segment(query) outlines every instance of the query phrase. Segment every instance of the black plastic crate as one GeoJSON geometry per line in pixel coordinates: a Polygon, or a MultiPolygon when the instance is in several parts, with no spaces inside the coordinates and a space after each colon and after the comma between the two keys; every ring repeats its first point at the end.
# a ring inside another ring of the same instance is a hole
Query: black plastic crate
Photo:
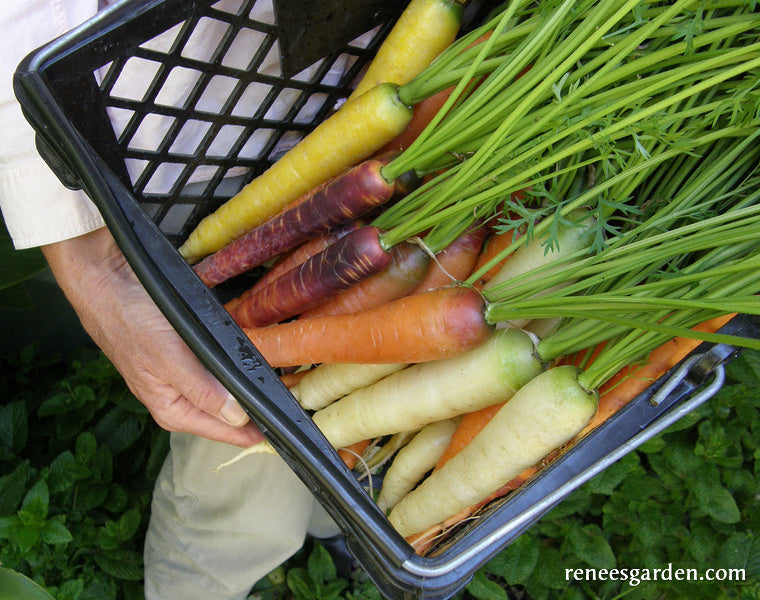
{"type": "MultiPolygon", "coordinates": [[[[39,150],[66,186],[85,190],[97,205],[130,264],[166,317],[209,369],[231,391],[285,459],[345,531],[348,546],[386,598],[448,598],[465,585],[475,571],[578,486],[714,394],[722,383],[722,365],[737,353],[731,346],[702,344],[692,356],[571,449],[559,456],[521,489],[487,506],[476,523],[457,526],[425,557],[418,556],[398,534],[222,306],[225,295],[236,294],[245,279],[209,290],[175,250],[198,221],[232,195],[337,107],[407,2],[396,0],[335,0],[316,2],[301,0],[133,0],[119,3],[82,26],[30,55],[18,68],[14,87],[27,117],[36,130],[39,150]],[[193,52],[193,38],[211,35],[217,49],[206,56],[193,52]],[[138,92],[129,81],[135,66],[152,73],[138,92]],[[242,62],[233,50],[241,44],[251,50],[242,62]],[[142,136],[143,128],[163,131],[159,139],[142,136]]],[[[759,321],[739,315],[723,331],[759,337],[759,321]]],[[[491,6],[474,1],[466,10],[465,23],[478,21],[491,6]]]]}

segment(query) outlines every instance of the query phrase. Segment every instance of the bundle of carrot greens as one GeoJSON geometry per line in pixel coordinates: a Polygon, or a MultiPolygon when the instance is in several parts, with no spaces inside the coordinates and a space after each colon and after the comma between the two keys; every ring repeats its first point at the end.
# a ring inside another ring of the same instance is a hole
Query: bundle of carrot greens
{"type": "MultiPolygon", "coordinates": [[[[454,41],[426,68],[403,83],[390,79],[351,99],[292,151],[297,160],[327,157],[324,138],[346,155],[319,174],[301,178],[292,158],[280,160],[242,195],[256,217],[239,226],[232,208],[202,226],[185,251],[194,269],[211,286],[254,266],[275,263],[254,287],[226,307],[272,366],[290,371],[283,378],[333,446],[367,456],[369,440],[387,440],[385,456],[396,455],[385,477],[381,505],[404,537],[432,530],[525,481],[543,459],[637,395],[621,384],[617,398],[599,392],[619,377],[636,378],[635,371],[677,338],[759,348],[757,339],[725,335],[716,330],[732,313],[760,314],[760,14],[744,1],[514,0],[506,3],[486,24],[454,41]],[[373,97],[395,110],[394,125],[358,144],[359,132],[375,128],[373,97]],[[393,140],[429,100],[437,107],[420,133],[393,140]],[[308,190],[273,190],[271,177],[282,187],[286,180],[310,181],[308,190]],[[276,199],[258,206],[252,188],[276,199]],[[232,221],[231,228],[214,232],[215,224],[232,221]],[[217,242],[195,244],[207,234],[217,242]]],[[[683,344],[647,376],[659,377],[695,346],[683,344]]]]}

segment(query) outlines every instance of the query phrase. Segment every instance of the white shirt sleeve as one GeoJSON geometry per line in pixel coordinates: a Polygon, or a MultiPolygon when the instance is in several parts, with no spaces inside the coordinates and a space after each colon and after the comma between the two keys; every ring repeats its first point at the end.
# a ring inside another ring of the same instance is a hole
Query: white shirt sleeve
{"type": "Polygon", "coordinates": [[[52,243],[87,233],[103,226],[103,220],[94,204],[80,191],[66,189],[38,154],[35,146],[34,131],[23,116],[12,89],[13,74],[21,60],[30,52],[69,30],[96,13],[98,6],[97,0],[27,0],[23,2],[0,2],[0,71],[0,130],[3,134],[0,138],[0,209],[16,248],[21,249],[52,243]]]}

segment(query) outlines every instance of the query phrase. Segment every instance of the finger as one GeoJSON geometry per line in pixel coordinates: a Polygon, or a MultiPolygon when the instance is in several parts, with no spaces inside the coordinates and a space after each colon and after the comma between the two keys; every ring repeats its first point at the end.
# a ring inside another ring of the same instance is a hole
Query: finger
{"type": "Polygon", "coordinates": [[[230,426],[241,427],[249,422],[249,416],[230,393],[222,385],[200,362],[188,348],[185,356],[172,362],[178,372],[172,375],[175,389],[181,394],[195,407],[230,426]]]}
{"type": "Polygon", "coordinates": [[[180,396],[168,406],[152,415],[159,425],[168,430],[185,432],[212,440],[245,448],[252,446],[264,439],[263,434],[250,422],[242,426],[230,426],[219,419],[195,407],[185,398],[180,396]]]}

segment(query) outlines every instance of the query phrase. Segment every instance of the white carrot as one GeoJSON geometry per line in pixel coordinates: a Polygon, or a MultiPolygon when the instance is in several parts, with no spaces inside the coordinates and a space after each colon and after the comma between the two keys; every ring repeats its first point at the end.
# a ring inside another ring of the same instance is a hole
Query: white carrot
{"type": "MultiPolygon", "coordinates": [[[[556,245],[550,248],[546,243],[548,234],[533,238],[525,242],[504,261],[503,265],[482,288],[484,295],[489,299],[489,292],[519,277],[521,281],[531,279],[525,275],[540,269],[545,270],[549,265],[561,263],[581,251],[590,247],[593,240],[594,228],[594,219],[582,210],[576,210],[569,215],[567,221],[559,224],[555,233],[557,241],[556,245]]],[[[527,326],[528,320],[509,321],[509,325],[517,328],[527,326]]],[[[569,280],[561,285],[568,285],[573,282],[569,280]]],[[[552,289],[548,289],[541,293],[548,293],[552,289]]]]}
{"type": "Polygon", "coordinates": [[[378,505],[384,513],[393,508],[398,501],[411,491],[414,487],[436,464],[440,457],[446,449],[457,426],[455,420],[448,419],[427,425],[404,447],[399,451],[384,475],[381,490],[377,500],[378,505]]]}
{"type": "Polygon", "coordinates": [[[324,363],[311,370],[295,385],[290,390],[294,397],[298,400],[302,407],[308,410],[318,410],[327,406],[336,400],[360,388],[371,384],[407,366],[407,363],[384,363],[378,364],[348,363],[324,363]]]}
{"type": "Polygon", "coordinates": [[[374,384],[355,391],[314,414],[314,422],[335,448],[341,448],[362,440],[418,429],[428,424],[505,401],[518,389],[541,371],[542,363],[535,357],[533,344],[529,336],[517,330],[496,331],[490,339],[475,349],[453,358],[415,364],[382,379],[374,384]]]}
{"type": "Polygon", "coordinates": [[[597,407],[597,393],[584,390],[577,382],[578,368],[567,365],[553,368],[542,373],[521,388],[466,447],[448,461],[399,502],[389,515],[390,522],[403,537],[425,530],[467,507],[477,504],[512,479],[575,436],[593,416],[597,407]]]}

